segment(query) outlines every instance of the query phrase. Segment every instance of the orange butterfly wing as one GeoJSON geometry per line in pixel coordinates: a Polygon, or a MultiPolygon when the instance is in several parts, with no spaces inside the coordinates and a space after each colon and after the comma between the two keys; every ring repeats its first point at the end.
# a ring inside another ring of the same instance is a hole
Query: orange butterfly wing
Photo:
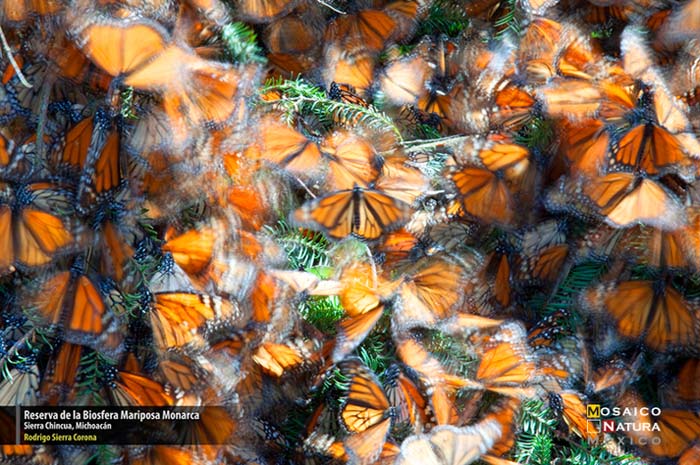
{"type": "Polygon", "coordinates": [[[514,214],[511,195],[504,181],[486,169],[467,167],[453,174],[452,178],[461,196],[463,206],[466,212],[486,222],[497,222],[507,224],[512,221],[514,214]]]}
{"type": "Polygon", "coordinates": [[[84,276],[80,276],[77,280],[75,294],[73,304],[68,321],[67,329],[75,331],[97,335],[102,334],[103,324],[102,320],[105,312],[105,305],[101,297],[99,292],[88,278],[84,276]]]}
{"type": "Polygon", "coordinates": [[[50,261],[57,250],[68,245],[72,242],[72,237],[60,219],[48,213],[32,208],[26,207],[19,214],[19,218],[14,221],[14,239],[16,260],[30,266],[44,265],[50,261]]]}
{"type": "Polygon", "coordinates": [[[94,63],[112,76],[119,76],[133,71],[156,56],[164,50],[166,42],[166,34],[154,23],[144,21],[132,24],[128,22],[111,24],[93,24],[84,29],[81,34],[83,42],[82,49],[94,63]]]}

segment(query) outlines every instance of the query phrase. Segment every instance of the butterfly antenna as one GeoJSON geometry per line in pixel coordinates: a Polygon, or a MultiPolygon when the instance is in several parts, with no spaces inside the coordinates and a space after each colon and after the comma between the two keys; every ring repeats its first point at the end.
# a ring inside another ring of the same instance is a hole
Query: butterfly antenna
{"type": "Polygon", "coordinates": [[[25,87],[30,88],[34,87],[27,80],[23,74],[19,66],[13,57],[12,52],[8,43],[2,27],[0,27],[0,39],[2,42],[2,46],[4,51],[8,58],[20,81],[25,87]]]}
{"type": "Polygon", "coordinates": [[[317,2],[326,7],[339,14],[347,14],[347,13],[343,11],[338,9],[332,5],[322,0],[317,0],[317,2]]]}
{"type": "Polygon", "coordinates": [[[376,263],[369,247],[367,244],[364,244],[365,250],[369,258],[369,260],[372,272],[373,286],[376,289],[378,286],[378,280],[377,276],[376,263]]]}
{"type": "Polygon", "coordinates": [[[316,196],[301,179],[295,176],[293,177],[309,195],[310,195],[312,199],[316,199],[316,196]]]}

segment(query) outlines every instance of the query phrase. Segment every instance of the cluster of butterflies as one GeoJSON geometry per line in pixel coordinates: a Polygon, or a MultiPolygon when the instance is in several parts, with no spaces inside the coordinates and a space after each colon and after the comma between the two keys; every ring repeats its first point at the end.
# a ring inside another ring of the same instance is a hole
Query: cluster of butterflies
{"type": "MultiPolygon", "coordinates": [[[[697,181],[700,156],[700,3],[641,0],[608,3],[583,0],[357,0],[350,2],[311,0],[11,0],[0,5],[1,60],[0,121],[0,405],[218,406],[193,426],[185,446],[25,446],[2,442],[2,463],[239,464],[512,464],[523,400],[543,399],[558,422],[556,442],[563,444],[597,443],[612,457],[630,452],[649,463],[697,464],[700,459],[700,202],[697,181]],[[635,413],[618,421],[658,423],[659,429],[610,434],[589,428],[585,406],[592,402],[608,407],[660,407],[658,417],[635,413]],[[231,52],[230,25],[256,32],[253,60],[231,52]],[[294,269],[290,264],[302,243],[324,260],[294,269]],[[289,238],[273,234],[280,223],[293,233],[289,238]],[[329,306],[341,310],[336,316],[317,315],[329,306]]],[[[12,418],[0,411],[2,431],[14,431],[12,418]]]]}

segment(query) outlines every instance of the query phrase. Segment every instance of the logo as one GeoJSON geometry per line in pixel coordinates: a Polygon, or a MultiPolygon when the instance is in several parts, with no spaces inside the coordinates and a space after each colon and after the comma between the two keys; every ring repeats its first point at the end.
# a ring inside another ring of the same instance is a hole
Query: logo
{"type": "Polygon", "coordinates": [[[657,407],[603,407],[599,404],[586,404],[587,432],[592,433],[596,436],[600,433],[638,433],[642,432],[648,434],[632,434],[616,435],[621,445],[626,440],[638,445],[660,444],[661,438],[659,434],[653,434],[660,432],[660,424],[654,420],[661,414],[661,409],[657,407]],[[635,417],[638,421],[629,421],[635,417]]]}
{"type": "Polygon", "coordinates": [[[586,407],[586,414],[587,418],[592,419],[590,418],[596,419],[600,418],[601,414],[601,408],[600,404],[588,404],[586,407]]]}
{"type": "Polygon", "coordinates": [[[613,432],[616,430],[615,421],[613,420],[604,420],[600,423],[602,423],[602,431],[605,432],[613,432]]]}

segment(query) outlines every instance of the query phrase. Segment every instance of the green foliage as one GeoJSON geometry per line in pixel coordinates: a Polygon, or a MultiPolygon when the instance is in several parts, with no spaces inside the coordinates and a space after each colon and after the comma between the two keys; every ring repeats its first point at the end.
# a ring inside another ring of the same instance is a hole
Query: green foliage
{"type": "Polygon", "coordinates": [[[299,304],[298,309],[304,319],[322,331],[328,334],[335,334],[335,325],[344,315],[344,310],[337,296],[322,297],[314,296],[303,301],[299,304]]]}
{"type": "Polygon", "coordinates": [[[417,36],[428,35],[436,35],[445,34],[451,37],[455,37],[464,31],[469,27],[470,22],[463,4],[447,0],[437,0],[432,2],[425,18],[419,22],[418,31],[417,36]]]}
{"type": "Polygon", "coordinates": [[[262,101],[263,104],[273,104],[278,108],[282,109],[287,120],[291,124],[300,116],[311,116],[328,129],[332,124],[334,120],[347,122],[354,126],[361,125],[374,130],[393,132],[399,140],[402,140],[401,132],[390,117],[377,109],[374,105],[365,106],[330,99],[325,90],[309,83],[302,78],[294,80],[269,80],[260,90],[261,94],[276,91],[282,94],[281,99],[268,102],[262,101]]]}
{"type": "Polygon", "coordinates": [[[134,92],[132,87],[128,87],[120,92],[121,102],[120,113],[122,117],[128,120],[137,120],[138,118],[134,111],[134,92]]]}
{"type": "Polygon", "coordinates": [[[538,150],[546,152],[555,138],[554,125],[553,121],[538,117],[534,117],[522,128],[517,132],[515,139],[516,143],[523,145],[532,150],[538,150]]]}
{"type": "Polygon", "coordinates": [[[358,356],[371,370],[382,378],[392,361],[392,359],[389,355],[392,351],[390,344],[391,339],[388,326],[390,323],[387,313],[383,318],[384,321],[380,320],[375,328],[366,338],[356,351],[358,356]]]}
{"type": "Polygon", "coordinates": [[[555,463],[570,465],[637,465],[641,462],[632,455],[612,456],[603,445],[590,444],[582,440],[577,442],[560,435],[557,430],[557,421],[550,410],[543,401],[536,399],[523,401],[519,422],[520,430],[517,436],[514,454],[514,460],[521,464],[536,465],[548,465],[555,463]]]}
{"type": "Polygon", "coordinates": [[[79,364],[80,381],[77,384],[80,396],[91,396],[99,403],[105,401],[101,397],[100,392],[106,381],[111,378],[112,374],[116,372],[115,362],[109,359],[98,352],[89,350],[85,348],[79,364]]]}
{"type": "Polygon", "coordinates": [[[593,29],[590,34],[592,39],[608,39],[612,37],[614,33],[614,25],[609,21],[602,24],[596,25],[593,29]]]}
{"type": "MultiPolygon", "coordinates": [[[[324,279],[328,278],[331,274],[332,266],[328,249],[329,245],[328,241],[322,233],[299,229],[290,225],[285,221],[281,219],[273,226],[265,226],[265,230],[273,239],[285,251],[290,269],[309,271],[324,279]]],[[[322,331],[329,333],[335,332],[335,324],[344,314],[344,310],[337,296],[331,296],[325,297],[313,296],[301,301],[298,306],[299,311],[304,319],[322,331]]]]}
{"type": "Polygon", "coordinates": [[[262,50],[258,44],[257,37],[252,27],[241,22],[234,22],[228,24],[222,28],[221,36],[226,46],[226,52],[229,58],[235,63],[247,64],[248,63],[265,63],[266,59],[262,50]]]}
{"type": "Polygon", "coordinates": [[[521,431],[517,438],[515,452],[515,459],[522,463],[529,463],[535,465],[549,465],[551,462],[552,446],[553,446],[552,439],[555,429],[556,421],[548,407],[540,400],[528,400],[523,403],[520,418],[520,423],[521,431]]]}
{"type": "Polygon", "coordinates": [[[599,280],[607,269],[606,263],[602,261],[587,261],[572,267],[566,277],[559,285],[549,299],[544,302],[541,301],[538,296],[529,302],[529,306],[535,310],[542,317],[550,315],[558,311],[564,310],[569,312],[570,317],[562,322],[567,325],[570,332],[573,332],[578,324],[580,323],[580,319],[576,313],[571,310],[576,307],[576,302],[581,292],[599,280]]]}
{"type": "Polygon", "coordinates": [[[281,219],[273,226],[264,226],[265,231],[272,236],[276,243],[280,245],[285,252],[291,269],[300,270],[309,270],[321,267],[327,267],[331,266],[330,257],[328,251],[329,244],[327,239],[322,233],[299,229],[281,219]]]}
{"type": "Polygon", "coordinates": [[[425,347],[434,355],[449,372],[469,378],[473,375],[473,369],[476,360],[474,356],[467,351],[464,343],[451,336],[441,332],[432,330],[426,332],[426,336],[424,340],[425,347]]]}
{"type": "Polygon", "coordinates": [[[496,40],[500,40],[509,35],[520,35],[523,27],[523,15],[515,0],[506,0],[504,7],[504,13],[494,21],[494,26],[496,30],[495,35],[496,40]]]}
{"type": "Polygon", "coordinates": [[[93,455],[87,459],[86,464],[103,465],[109,465],[114,464],[118,457],[118,453],[113,446],[101,444],[96,446],[95,451],[93,455]]]}
{"type": "Polygon", "coordinates": [[[613,456],[602,445],[592,446],[585,443],[577,444],[573,443],[570,448],[568,448],[560,454],[561,459],[560,463],[567,465],[640,465],[643,463],[632,455],[613,456]]]}

